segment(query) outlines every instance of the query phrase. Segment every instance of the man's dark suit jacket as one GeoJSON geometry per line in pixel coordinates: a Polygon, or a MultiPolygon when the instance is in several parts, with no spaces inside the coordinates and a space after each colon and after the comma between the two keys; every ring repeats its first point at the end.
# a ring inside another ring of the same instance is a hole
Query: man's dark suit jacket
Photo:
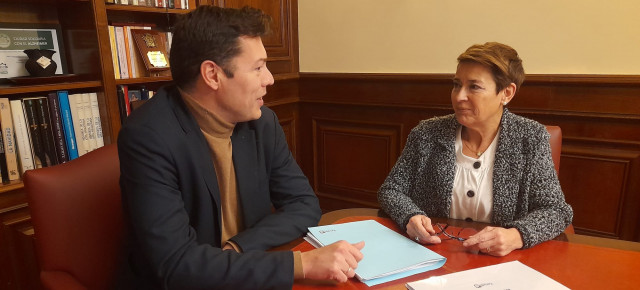
{"type": "Polygon", "coordinates": [[[309,226],[316,225],[321,214],[317,198],[290,152],[282,129],[274,112],[266,107],[262,107],[262,117],[257,120],[236,124],[232,137],[233,161],[237,178],[238,199],[241,207],[245,230],[231,239],[243,249],[243,255],[231,250],[221,251],[221,225],[220,196],[211,151],[197,123],[185,105],[176,87],[169,87],[162,90],[128,117],[119,135],[118,146],[121,168],[121,184],[123,203],[128,229],[127,258],[119,283],[122,288],[185,289],[282,289],[291,288],[293,281],[293,252],[264,252],[269,248],[288,242],[304,234],[309,226]]]}

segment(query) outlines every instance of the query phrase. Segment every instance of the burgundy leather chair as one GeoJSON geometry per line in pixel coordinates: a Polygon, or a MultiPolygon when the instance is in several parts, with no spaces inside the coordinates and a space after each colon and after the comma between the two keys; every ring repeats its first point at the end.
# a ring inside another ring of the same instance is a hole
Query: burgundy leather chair
{"type": "Polygon", "coordinates": [[[67,163],[51,167],[27,171],[23,177],[34,227],[36,251],[41,270],[40,274],[41,282],[46,289],[111,289],[121,254],[124,230],[119,181],[120,172],[116,145],[112,144],[97,149],[67,163]]]}
{"type": "MultiPolygon", "coordinates": [[[[560,159],[561,155],[562,141],[562,131],[559,126],[555,126],[545,125],[546,128],[550,135],[550,144],[552,157],[557,175],[559,175],[560,159]]],[[[574,234],[575,232],[574,228],[571,223],[565,230],[564,232],[570,234],[574,234]]]]}
{"type": "Polygon", "coordinates": [[[560,160],[562,144],[562,131],[560,127],[558,126],[545,125],[546,128],[550,135],[550,142],[552,158],[554,163],[555,169],[557,174],[559,174],[560,160]]]}

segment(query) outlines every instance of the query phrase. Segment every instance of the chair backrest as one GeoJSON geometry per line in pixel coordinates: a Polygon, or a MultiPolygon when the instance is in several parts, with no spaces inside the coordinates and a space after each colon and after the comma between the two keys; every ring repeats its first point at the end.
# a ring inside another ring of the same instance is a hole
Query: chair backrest
{"type": "Polygon", "coordinates": [[[56,166],[27,171],[23,177],[34,227],[36,250],[41,271],[40,275],[43,286],[49,289],[67,289],[73,284],[89,289],[107,289],[112,287],[122,250],[124,230],[119,180],[120,172],[116,145],[112,144],[95,150],[69,162],[56,166]],[[68,283],[62,287],[61,283],[68,283]]]}
{"type": "MultiPolygon", "coordinates": [[[[550,135],[550,144],[552,157],[557,175],[559,175],[559,170],[561,153],[562,145],[562,129],[558,126],[545,125],[546,128],[550,135]]],[[[565,230],[564,232],[570,234],[574,234],[575,232],[574,228],[571,223],[565,230]]]]}
{"type": "Polygon", "coordinates": [[[557,174],[559,174],[560,160],[562,145],[562,131],[560,127],[558,126],[545,125],[546,128],[550,135],[550,143],[552,158],[554,163],[555,169],[557,174]]]}

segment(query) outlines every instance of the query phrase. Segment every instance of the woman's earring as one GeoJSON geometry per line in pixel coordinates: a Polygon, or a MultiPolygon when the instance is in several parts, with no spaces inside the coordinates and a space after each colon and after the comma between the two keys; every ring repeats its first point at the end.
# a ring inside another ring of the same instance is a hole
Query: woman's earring
{"type": "Polygon", "coordinates": [[[504,103],[503,101],[503,105],[506,106],[507,104],[506,100],[504,103]]]}

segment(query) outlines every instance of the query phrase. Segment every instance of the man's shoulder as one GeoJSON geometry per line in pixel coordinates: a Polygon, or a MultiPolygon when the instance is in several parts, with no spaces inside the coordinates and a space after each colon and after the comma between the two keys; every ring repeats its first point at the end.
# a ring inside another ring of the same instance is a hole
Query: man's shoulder
{"type": "Polygon", "coordinates": [[[140,125],[147,126],[152,126],[156,124],[162,123],[162,120],[167,120],[170,116],[174,115],[173,102],[172,98],[176,96],[172,96],[175,92],[170,88],[162,88],[150,99],[144,104],[130,114],[125,120],[123,127],[140,125]]]}

